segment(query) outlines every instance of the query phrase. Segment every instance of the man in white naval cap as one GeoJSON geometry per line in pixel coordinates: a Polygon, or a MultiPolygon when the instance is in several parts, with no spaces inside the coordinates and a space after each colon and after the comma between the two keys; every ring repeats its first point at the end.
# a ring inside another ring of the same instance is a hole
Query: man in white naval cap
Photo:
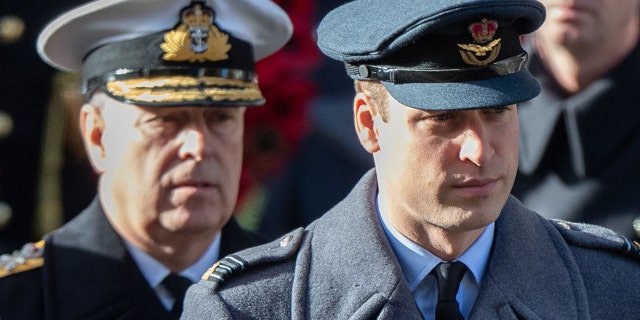
{"type": "Polygon", "coordinates": [[[22,251],[0,258],[0,319],[174,319],[179,317],[185,288],[200,278],[207,268],[221,256],[260,242],[260,237],[241,230],[232,217],[237,196],[241,169],[244,114],[246,107],[264,104],[254,71],[254,62],[280,49],[292,34],[292,24],[283,9],[268,0],[210,0],[204,1],[154,0],[98,0],[72,10],[55,19],[41,33],[37,43],[38,52],[45,61],[62,70],[81,71],[86,102],[81,108],[80,127],[86,150],[93,166],[100,176],[97,196],[91,205],[74,220],[45,236],[42,242],[26,245],[22,251]]]}
{"type": "Polygon", "coordinates": [[[525,67],[527,56],[521,45],[520,36],[534,31],[545,19],[545,8],[537,0],[357,0],[347,2],[328,13],[317,26],[318,44],[324,54],[343,63],[356,88],[352,108],[355,132],[363,148],[373,156],[375,168],[366,173],[345,198],[307,227],[295,230],[271,243],[237,252],[220,260],[187,293],[182,319],[375,319],[380,320],[537,319],[637,319],[640,314],[638,299],[640,257],[637,244],[602,227],[544,219],[510,195],[518,165],[518,127],[517,104],[535,97],[541,88],[525,67]]]}

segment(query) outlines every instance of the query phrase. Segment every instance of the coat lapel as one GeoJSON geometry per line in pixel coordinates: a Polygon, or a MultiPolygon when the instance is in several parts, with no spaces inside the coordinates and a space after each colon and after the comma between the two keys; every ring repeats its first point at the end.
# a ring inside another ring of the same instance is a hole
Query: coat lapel
{"type": "MultiPolygon", "coordinates": [[[[559,121],[563,121],[562,112],[564,108],[562,100],[558,97],[558,93],[552,90],[543,90],[538,96],[529,101],[518,104],[518,113],[520,133],[519,136],[519,171],[527,174],[531,174],[537,170],[541,163],[559,121]]],[[[536,75],[539,82],[546,87],[554,87],[558,85],[544,73],[544,67],[536,55],[532,55],[528,67],[531,72],[536,75]]]]}
{"type": "Polygon", "coordinates": [[[496,233],[488,270],[471,314],[470,319],[589,319],[587,298],[581,276],[566,244],[553,226],[547,221],[528,210],[514,198],[510,198],[496,223],[496,233]]]}
{"type": "Polygon", "coordinates": [[[307,304],[309,316],[296,318],[369,319],[422,319],[409,290],[398,262],[393,253],[379,222],[375,203],[376,187],[375,176],[372,171],[367,174],[346,199],[329,212],[326,217],[311,225],[309,231],[313,236],[309,241],[305,241],[300,251],[309,255],[308,259],[298,259],[294,284],[294,297],[307,300],[307,303],[300,303],[301,307],[307,304]],[[295,283],[307,283],[313,290],[295,283]]]}

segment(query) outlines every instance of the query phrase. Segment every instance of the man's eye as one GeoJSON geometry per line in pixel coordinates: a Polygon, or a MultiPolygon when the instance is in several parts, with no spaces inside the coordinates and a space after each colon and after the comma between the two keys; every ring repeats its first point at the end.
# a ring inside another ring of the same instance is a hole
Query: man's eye
{"type": "Polygon", "coordinates": [[[173,116],[162,116],[158,115],[149,118],[145,121],[148,123],[166,123],[175,122],[177,121],[177,117],[173,116]]]}
{"type": "Polygon", "coordinates": [[[232,118],[229,114],[225,113],[219,113],[215,115],[214,116],[214,120],[218,122],[222,122],[228,120],[232,118]]]}
{"type": "Polygon", "coordinates": [[[177,117],[173,116],[162,116],[160,117],[159,117],[162,122],[176,122],[178,120],[177,117]]]}
{"type": "Polygon", "coordinates": [[[226,122],[232,120],[236,117],[235,113],[224,110],[225,111],[219,111],[208,113],[206,116],[209,122],[214,123],[221,123],[226,122]]]}
{"type": "Polygon", "coordinates": [[[488,110],[491,110],[493,113],[498,114],[502,114],[507,112],[508,111],[512,110],[513,107],[511,106],[502,106],[498,107],[495,107],[488,110]]]}
{"type": "Polygon", "coordinates": [[[452,118],[452,114],[450,113],[441,113],[434,115],[432,118],[437,121],[444,121],[448,120],[452,118]]]}
{"type": "Polygon", "coordinates": [[[494,112],[499,114],[508,111],[508,107],[504,106],[503,107],[499,107],[493,108],[493,110],[494,112]]]}

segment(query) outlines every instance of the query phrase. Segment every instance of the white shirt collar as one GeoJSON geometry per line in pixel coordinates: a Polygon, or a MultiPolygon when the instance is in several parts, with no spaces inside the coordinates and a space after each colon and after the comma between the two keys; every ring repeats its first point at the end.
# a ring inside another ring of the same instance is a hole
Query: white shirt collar
{"type": "MultiPolygon", "coordinates": [[[[133,258],[141,272],[151,287],[155,287],[163,281],[166,276],[170,273],[170,270],[152,257],[125,239],[125,244],[129,252],[133,258]]],[[[204,254],[197,262],[181,272],[180,274],[188,278],[194,282],[197,282],[206,271],[214,262],[218,260],[220,247],[220,240],[221,236],[219,232],[212,243],[204,254]]]]}
{"type": "MultiPolygon", "coordinates": [[[[160,300],[167,310],[170,310],[174,300],[170,293],[160,284],[171,271],[152,257],[125,239],[125,245],[139,269],[151,288],[155,291],[160,300]]],[[[221,238],[221,233],[219,232],[207,250],[198,261],[181,272],[180,275],[184,276],[193,281],[194,283],[199,281],[202,276],[213,264],[219,258],[221,238]]]]}

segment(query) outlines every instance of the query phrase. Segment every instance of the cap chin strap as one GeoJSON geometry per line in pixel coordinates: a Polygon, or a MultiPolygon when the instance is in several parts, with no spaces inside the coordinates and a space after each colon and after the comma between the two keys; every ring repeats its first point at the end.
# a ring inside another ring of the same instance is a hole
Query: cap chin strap
{"type": "Polygon", "coordinates": [[[389,66],[380,66],[363,64],[361,65],[356,65],[345,63],[348,75],[355,79],[362,80],[377,80],[399,84],[404,83],[435,83],[466,82],[484,80],[516,73],[525,68],[528,56],[526,52],[522,53],[513,57],[496,62],[486,66],[472,68],[456,69],[428,69],[404,68],[389,66]]]}

